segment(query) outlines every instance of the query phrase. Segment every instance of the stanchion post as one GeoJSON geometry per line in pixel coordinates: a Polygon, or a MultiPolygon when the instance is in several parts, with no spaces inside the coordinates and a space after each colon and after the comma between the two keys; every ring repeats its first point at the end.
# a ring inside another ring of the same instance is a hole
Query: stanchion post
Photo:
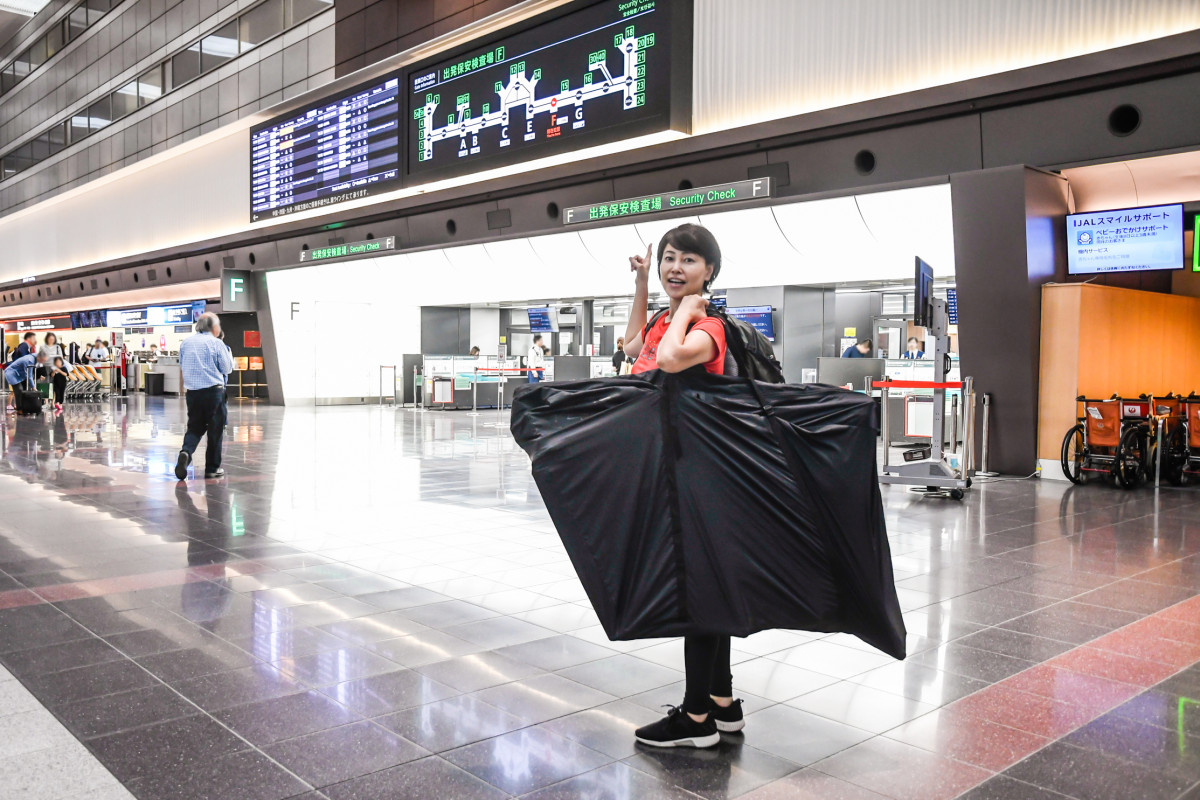
{"type": "Polygon", "coordinates": [[[889,402],[890,391],[885,380],[881,390],[881,433],[883,441],[883,462],[882,467],[885,473],[889,465],[890,441],[889,402]]]}
{"type": "Polygon", "coordinates": [[[1155,479],[1155,489],[1159,489],[1162,469],[1161,467],[1163,446],[1163,436],[1165,421],[1165,417],[1159,416],[1157,420],[1157,439],[1156,456],[1155,479]]]}
{"type": "Polygon", "coordinates": [[[961,391],[963,402],[963,448],[964,452],[960,458],[961,477],[968,478],[974,470],[974,439],[975,399],[973,377],[964,377],[961,383],[961,391]]]}
{"type": "Polygon", "coordinates": [[[987,474],[989,470],[989,438],[990,410],[991,398],[990,393],[983,394],[983,417],[981,451],[981,472],[987,474]]]}
{"type": "Polygon", "coordinates": [[[954,395],[951,399],[952,408],[951,413],[950,450],[950,454],[956,454],[958,450],[959,412],[959,395],[954,395]]]}
{"type": "Polygon", "coordinates": [[[477,393],[478,375],[479,371],[478,367],[474,367],[474,376],[472,384],[472,412],[477,414],[477,393]]]}

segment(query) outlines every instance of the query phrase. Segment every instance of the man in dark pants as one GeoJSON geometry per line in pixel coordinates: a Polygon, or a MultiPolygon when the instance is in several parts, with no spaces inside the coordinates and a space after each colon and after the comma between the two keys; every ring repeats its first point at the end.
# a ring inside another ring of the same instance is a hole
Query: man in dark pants
{"type": "Polygon", "coordinates": [[[216,314],[204,313],[196,322],[197,333],[182,342],[179,355],[188,413],[187,429],[175,469],[175,475],[180,480],[186,480],[188,467],[202,436],[207,435],[205,478],[220,478],[225,474],[221,466],[221,449],[223,432],[227,417],[226,381],[233,368],[233,358],[230,350],[221,339],[220,321],[216,314]]]}

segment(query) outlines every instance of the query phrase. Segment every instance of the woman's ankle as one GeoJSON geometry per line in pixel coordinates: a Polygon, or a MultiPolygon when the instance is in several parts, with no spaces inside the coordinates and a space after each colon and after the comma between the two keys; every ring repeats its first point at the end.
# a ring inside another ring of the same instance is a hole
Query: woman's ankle
{"type": "Polygon", "coordinates": [[[716,705],[723,708],[726,708],[732,705],[733,701],[733,697],[719,697],[714,695],[710,695],[711,698],[716,705]]]}
{"type": "Polygon", "coordinates": [[[704,723],[707,719],[708,715],[707,713],[701,714],[692,714],[691,712],[687,712],[689,717],[695,722],[700,723],[704,723]]]}

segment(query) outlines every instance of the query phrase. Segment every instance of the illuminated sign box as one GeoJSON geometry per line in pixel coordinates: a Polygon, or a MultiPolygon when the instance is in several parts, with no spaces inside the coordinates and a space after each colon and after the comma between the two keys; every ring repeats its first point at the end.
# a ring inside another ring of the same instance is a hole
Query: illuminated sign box
{"type": "Polygon", "coordinates": [[[769,177],[738,182],[601,203],[563,209],[563,224],[572,224],[637,216],[668,211],[688,210],[733,202],[739,202],[770,197],[771,187],[769,177]]]}
{"type": "Polygon", "coordinates": [[[368,196],[400,181],[400,79],[395,76],[385,76],[251,128],[251,222],[368,196]]]}
{"type": "Polygon", "coordinates": [[[301,251],[300,256],[300,263],[331,260],[374,254],[395,249],[395,236],[382,238],[301,251]]]}
{"type": "Polygon", "coordinates": [[[605,0],[571,3],[411,68],[404,83],[407,96],[406,183],[411,184],[484,170],[666,130],[691,131],[692,0],[605,0]]]}
{"type": "Polygon", "coordinates": [[[1066,216],[1068,272],[1073,275],[1155,270],[1183,269],[1184,253],[1183,209],[1181,204],[1089,212],[1066,216]]]}

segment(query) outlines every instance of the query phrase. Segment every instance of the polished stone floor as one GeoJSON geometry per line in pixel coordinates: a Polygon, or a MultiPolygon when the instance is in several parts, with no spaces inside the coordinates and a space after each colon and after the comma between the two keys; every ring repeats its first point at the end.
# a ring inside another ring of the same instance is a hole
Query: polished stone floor
{"type": "Polygon", "coordinates": [[[734,641],[734,686],[748,713],[746,730],[708,751],[656,751],[635,746],[631,731],[683,697],[679,641],[607,642],[542,506],[526,460],[495,411],[474,415],[358,407],[288,410],[250,403],[231,406],[224,480],[178,484],[170,473],[182,433],[182,403],[175,398],[138,398],[96,406],[72,405],[61,418],[5,418],[0,484],[0,662],[17,680],[0,682],[0,738],[27,743],[0,747],[0,796],[25,798],[118,797],[119,787],[62,781],[104,767],[136,798],[280,799],[662,798],[1005,799],[1177,798],[1200,783],[1200,499],[1195,490],[1126,491],[1050,481],[1001,481],[978,485],[961,504],[886,488],[885,502],[899,593],[910,635],[908,660],[898,663],[849,637],[778,631],[734,641]],[[72,743],[9,706],[19,697],[25,711],[48,710],[82,747],[69,760],[53,754],[72,743]]]}

